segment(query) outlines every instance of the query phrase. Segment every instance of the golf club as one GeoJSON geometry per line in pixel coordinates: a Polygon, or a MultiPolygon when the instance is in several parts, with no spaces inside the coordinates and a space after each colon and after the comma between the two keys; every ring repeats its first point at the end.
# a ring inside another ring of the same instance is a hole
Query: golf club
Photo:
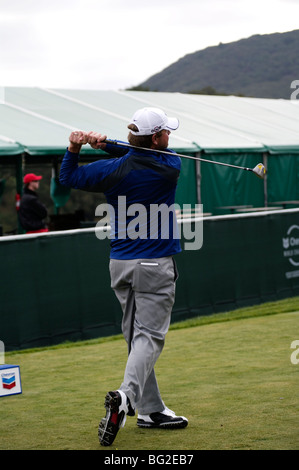
{"type": "MultiPolygon", "coordinates": [[[[266,169],[262,163],[257,164],[253,169],[251,168],[239,166],[221,162],[214,161],[206,159],[199,157],[190,156],[177,153],[175,155],[183,158],[192,159],[213,164],[225,166],[252,172],[257,176],[263,180],[266,174],[266,169]]],[[[106,139],[105,143],[116,145],[121,147],[125,147],[148,151],[153,152],[153,149],[146,148],[134,146],[130,144],[119,142],[114,140],[106,139]]],[[[171,155],[172,153],[166,150],[165,151],[161,150],[154,150],[154,152],[171,155]]]]}

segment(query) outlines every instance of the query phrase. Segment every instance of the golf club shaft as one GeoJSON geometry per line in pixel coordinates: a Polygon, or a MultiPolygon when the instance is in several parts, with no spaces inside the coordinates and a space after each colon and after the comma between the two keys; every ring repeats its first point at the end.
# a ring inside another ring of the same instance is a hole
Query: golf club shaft
{"type": "MultiPolygon", "coordinates": [[[[176,153],[174,155],[184,158],[196,160],[209,163],[230,167],[234,168],[248,171],[252,171],[252,169],[250,168],[239,166],[221,162],[215,161],[210,160],[199,157],[192,156],[176,153]]],[[[147,148],[134,146],[130,144],[116,141],[108,139],[106,139],[105,142],[106,143],[123,147],[133,148],[139,150],[143,150],[153,152],[153,151],[158,153],[170,155],[173,155],[173,153],[166,150],[165,151],[161,150],[155,150],[147,148]]]]}

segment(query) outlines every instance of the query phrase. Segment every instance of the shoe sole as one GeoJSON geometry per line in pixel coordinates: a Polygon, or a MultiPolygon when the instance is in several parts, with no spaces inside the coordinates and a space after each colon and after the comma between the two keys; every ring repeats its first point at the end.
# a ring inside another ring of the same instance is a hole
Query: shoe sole
{"type": "Polygon", "coordinates": [[[112,413],[118,412],[118,401],[116,396],[113,396],[108,393],[105,398],[106,417],[102,419],[99,425],[98,430],[98,434],[99,440],[101,445],[105,446],[109,446],[113,443],[121,425],[124,417],[124,413],[122,412],[123,416],[120,416],[118,425],[110,421],[112,413]]]}
{"type": "Polygon", "coordinates": [[[163,423],[159,424],[152,423],[140,422],[137,421],[137,426],[141,428],[149,428],[172,429],[181,429],[187,427],[188,423],[188,421],[168,422],[163,423]]]}

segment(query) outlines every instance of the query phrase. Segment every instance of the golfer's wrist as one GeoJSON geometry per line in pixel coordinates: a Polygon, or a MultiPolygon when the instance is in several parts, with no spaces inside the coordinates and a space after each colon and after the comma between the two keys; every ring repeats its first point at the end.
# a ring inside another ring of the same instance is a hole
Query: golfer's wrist
{"type": "Polygon", "coordinates": [[[79,153],[81,149],[81,146],[83,145],[79,144],[70,142],[70,145],[69,143],[68,148],[69,152],[75,153],[79,153]]]}

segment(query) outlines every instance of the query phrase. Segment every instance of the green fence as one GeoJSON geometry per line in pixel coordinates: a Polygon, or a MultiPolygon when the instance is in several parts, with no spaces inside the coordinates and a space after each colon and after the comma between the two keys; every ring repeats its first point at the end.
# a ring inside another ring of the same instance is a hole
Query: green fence
{"type": "MultiPolygon", "coordinates": [[[[1,293],[0,338],[4,343],[6,350],[10,350],[51,345],[66,341],[87,339],[120,333],[121,317],[120,307],[111,289],[108,269],[109,259],[109,240],[99,240],[92,229],[65,232],[59,232],[40,235],[22,235],[14,237],[2,237],[0,242],[1,270],[1,293]]],[[[299,295],[299,208],[266,214],[204,218],[203,227],[203,247],[199,250],[184,250],[176,258],[180,275],[177,284],[177,294],[171,322],[180,321],[191,317],[229,310],[270,300],[299,295]]],[[[195,222],[181,226],[183,235],[186,228],[195,231],[195,222]]],[[[186,240],[183,236],[182,241],[183,248],[186,240]]]]}

